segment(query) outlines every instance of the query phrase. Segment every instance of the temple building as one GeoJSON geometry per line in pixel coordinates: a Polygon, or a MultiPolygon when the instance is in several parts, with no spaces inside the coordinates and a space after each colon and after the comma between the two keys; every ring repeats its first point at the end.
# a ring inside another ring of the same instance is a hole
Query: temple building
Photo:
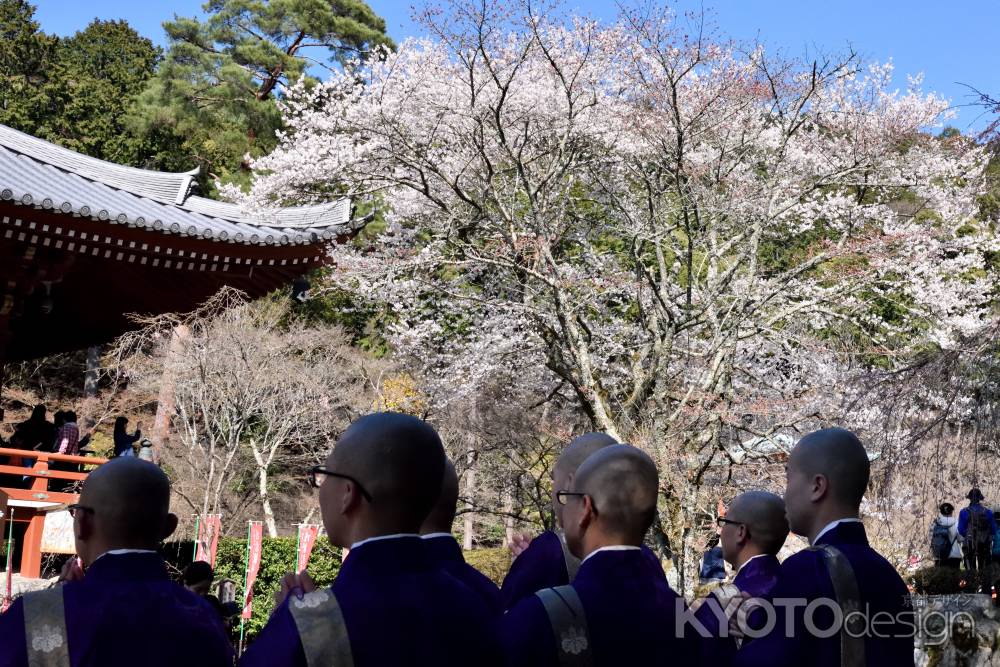
{"type": "MultiPolygon", "coordinates": [[[[4,362],[37,358],[106,343],[138,324],[129,316],[192,311],[224,286],[235,287],[253,298],[294,283],[329,258],[331,244],[351,238],[363,222],[354,219],[350,200],[250,214],[233,205],[193,195],[196,172],[165,173],[122,166],[83,155],[0,125],[0,392],[4,362]]],[[[11,534],[18,545],[20,572],[25,577],[39,577],[43,552],[73,553],[72,522],[62,508],[79,497],[60,486],[84,480],[90,468],[104,463],[105,459],[6,449],[0,442],[0,542],[11,534]],[[48,532],[69,545],[47,545],[48,532]],[[20,530],[5,531],[12,521],[20,530]]]]}
{"type": "Polygon", "coordinates": [[[197,172],[165,173],[122,166],[89,157],[0,125],[0,362],[35,358],[110,341],[133,325],[128,315],[190,311],[226,284],[255,297],[292,282],[329,258],[329,244],[348,238],[357,230],[347,198],[329,204],[279,209],[265,214],[249,215],[237,205],[203,198],[191,193],[197,172]]]}

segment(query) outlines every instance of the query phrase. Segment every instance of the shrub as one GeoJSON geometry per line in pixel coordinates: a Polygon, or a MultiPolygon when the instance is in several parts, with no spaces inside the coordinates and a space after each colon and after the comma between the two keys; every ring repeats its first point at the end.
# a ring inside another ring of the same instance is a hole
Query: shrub
{"type": "Polygon", "coordinates": [[[913,585],[913,589],[921,595],[953,595],[959,593],[968,593],[975,592],[976,588],[969,580],[975,577],[975,573],[948,567],[937,567],[931,566],[916,571],[910,577],[910,581],[913,585]]]}
{"type": "MultiPolygon", "coordinates": [[[[274,607],[273,597],[284,574],[294,569],[296,562],[296,537],[272,538],[264,537],[262,546],[261,563],[253,590],[253,617],[246,622],[245,636],[248,641],[253,639],[265,625],[274,607]]],[[[246,539],[220,538],[218,547],[215,574],[216,581],[228,578],[236,582],[236,600],[238,604],[242,601],[246,562],[246,539]]],[[[321,538],[316,541],[307,570],[319,587],[330,586],[339,569],[341,560],[340,549],[332,546],[327,539],[321,538]]],[[[169,543],[161,550],[176,578],[193,559],[193,542],[188,540],[169,543]]]]}
{"type": "Polygon", "coordinates": [[[496,547],[498,548],[478,549],[464,552],[465,560],[472,566],[487,576],[499,586],[502,582],[511,565],[511,555],[509,549],[505,547],[496,547]]]}

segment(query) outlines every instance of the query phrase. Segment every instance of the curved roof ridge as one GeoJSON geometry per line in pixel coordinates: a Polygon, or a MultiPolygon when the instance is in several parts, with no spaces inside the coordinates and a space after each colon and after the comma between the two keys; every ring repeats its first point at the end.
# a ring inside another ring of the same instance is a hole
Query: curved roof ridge
{"type": "Polygon", "coordinates": [[[0,124],[0,145],[9,149],[58,168],[136,195],[175,205],[183,203],[188,194],[192,181],[199,172],[199,168],[179,173],[162,172],[126,166],[88,156],[0,124]]]}
{"type": "Polygon", "coordinates": [[[250,213],[244,210],[240,204],[216,200],[190,195],[180,206],[186,210],[214,217],[257,224],[267,224],[294,228],[347,223],[351,218],[350,198],[342,198],[326,203],[267,210],[263,212],[250,213]]]}

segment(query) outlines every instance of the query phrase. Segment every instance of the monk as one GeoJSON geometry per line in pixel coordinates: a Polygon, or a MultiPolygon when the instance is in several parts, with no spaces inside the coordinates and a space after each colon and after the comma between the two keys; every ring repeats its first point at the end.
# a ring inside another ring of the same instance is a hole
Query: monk
{"type": "Polygon", "coordinates": [[[725,516],[719,517],[720,541],[724,559],[735,569],[736,575],[732,584],[718,588],[699,605],[694,613],[696,633],[701,637],[702,662],[713,667],[725,667],[731,664],[737,651],[739,638],[729,633],[729,623],[744,597],[767,599],[779,580],[780,565],[777,556],[785,541],[789,532],[784,501],[777,495],[764,491],[749,491],[736,496],[730,504],[725,516]]]}
{"type": "Polygon", "coordinates": [[[24,595],[0,619],[0,664],[4,667],[51,664],[79,667],[152,666],[227,667],[233,664],[233,652],[217,613],[201,597],[170,580],[164,561],[155,550],[177,527],[177,517],[169,513],[170,485],[164,473],[155,465],[132,458],[118,458],[89,474],[77,504],[72,506],[77,556],[67,563],[61,578],[65,583],[54,588],[24,595]]]}
{"type": "Polygon", "coordinates": [[[424,521],[420,532],[430,557],[440,566],[482,597],[492,613],[498,617],[503,613],[499,589],[494,582],[466,562],[460,546],[451,531],[456,514],[458,497],[458,477],[452,461],[447,461],[443,478],[440,495],[434,508],[424,521]]]}
{"type": "Polygon", "coordinates": [[[433,665],[440,667],[468,665],[471,660],[489,665],[498,658],[493,636],[493,618],[483,598],[442,569],[428,551],[418,532],[440,496],[446,458],[441,442],[432,426],[412,416],[388,412],[368,415],[353,423],[336,444],[325,464],[310,471],[317,486],[324,527],[332,544],[351,549],[331,587],[319,591],[306,573],[285,575],[277,598],[278,604],[265,628],[240,660],[245,667],[301,667],[319,665],[370,667],[393,665],[433,665]]]}
{"type": "Polygon", "coordinates": [[[574,555],[583,560],[572,584],[542,590],[518,603],[501,621],[500,634],[508,665],[555,667],[562,664],[589,664],[595,667],[625,665],[695,665],[696,652],[690,641],[675,632],[677,614],[684,609],[683,601],[651,568],[640,546],[657,512],[658,473],[651,459],[639,449],[628,445],[612,445],[600,449],[585,461],[575,474],[571,489],[557,492],[557,501],[563,504],[562,518],[567,544],[574,555]]]}
{"type": "Polygon", "coordinates": [[[562,530],[562,505],[555,500],[555,493],[560,490],[569,489],[577,469],[589,456],[602,448],[617,444],[615,439],[603,433],[586,433],[573,439],[558,458],[552,472],[553,490],[552,507],[556,522],[556,529],[543,532],[517,553],[519,546],[515,545],[515,558],[501,586],[501,596],[504,609],[509,609],[520,600],[533,594],[540,589],[568,584],[572,580],[580,561],[569,552],[562,530]]]}
{"type": "MultiPolygon", "coordinates": [[[[769,595],[775,602],[775,623],[770,633],[743,644],[734,663],[742,667],[757,666],[781,667],[785,666],[836,667],[848,664],[864,664],[881,667],[913,667],[913,617],[907,588],[893,566],[870,546],[859,515],[860,505],[869,481],[870,463],[865,448],[855,434],[837,427],[812,432],[797,443],[788,460],[785,505],[791,531],[807,538],[812,547],[787,558],[780,568],[778,582],[769,595]],[[860,609],[860,614],[847,613],[843,610],[860,609]],[[838,618],[848,618],[846,628],[838,618]],[[806,605],[816,602],[809,614],[806,605]]],[[[759,628],[766,627],[756,611],[749,625],[759,628]]]]}

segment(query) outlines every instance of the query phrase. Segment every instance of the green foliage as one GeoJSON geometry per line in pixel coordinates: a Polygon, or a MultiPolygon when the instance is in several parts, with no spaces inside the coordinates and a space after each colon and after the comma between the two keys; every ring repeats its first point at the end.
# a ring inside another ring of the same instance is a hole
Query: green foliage
{"type": "Polygon", "coordinates": [[[0,122],[25,132],[92,156],[124,164],[137,164],[143,151],[139,141],[125,131],[124,119],[154,71],[161,54],[150,40],[142,37],[124,21],[95,21],[71,37],[62,39],[42,33],[33,18],[34,8],[21,0],[0,0],[0,30],[4,34],[0,50],[0,122]]]}
{"type": "MultiPolygon", "coordinates": [[[[253,591],[253,618],[246,623],[246,637],[252,640],[265,625],[274,607],[274,593],[278,590],[281,578],[296,567],[296,537],[280,538],[264,538],[262,543],[261,563],[253,591]]],[[[246,539],[220,538],[218,548],[215,572],[217,581],[228,578],[236,583],[236,599],[238,604],[242,600],[246,565],[246,539]]],[[[327,539],[321,537],[315,543],[307,570],[319,587],[330,586],[339,569],[341,562],[340,549],[332,546],[327,539]]],[[[193,544],[190,540],[167,543],[162,552],[178,576],[192,560],[193,544]]]]}
{"type": "Polygon", "coordinates": [[[58,113],[46,117],[38,128],[38,135],[74,150],[103,159],[124,164],[139,164],[142,152],[141,144],[126,132],[124,118],[152,75],[160,57],[160,51],[149,39],[142,37],[124,21],[95,21],[70,38],[60,40],[57,49],[57,76],[50,80],[48,96],[55,103],[58,113]]]}
{"type": "Polygon", "coordinates": [[[34,7],[24,0],[0,0],[0,122],[32,134],[46,111],[45,95],[43,89],[54,63],[57,38],[43,34],[38,23],[34,21],[34,7]]]}
{"type": "Polygon", "coordinates": [[[282,120],[276,102],[283,89],[304,77],[312,59],[311,49],[324,49],[333,63],[341,63],[353,56],[364,56],[375,46],[392,44],[385,34],[385,22],[362,0],[212,0],[203,7],[209,15],[206,20],[180,17],[163,25],[170,41],[169,52],[130,120],[132,129],[148,147],[148,167],[176,171],[202,166],[201,185],[206,192],[212,192],[214,178],[246,186],[251,176],[244,156],[260,156],[275,147],[282,120]]]}
{"type": "Polygon", "coordinates": [[[509,570],[511,563],[511,553],[507,547],[499,547],[495,548],[477,549],[470,551],[464,551],[466,562],[484,574],[499,586],[509,570]]]}

